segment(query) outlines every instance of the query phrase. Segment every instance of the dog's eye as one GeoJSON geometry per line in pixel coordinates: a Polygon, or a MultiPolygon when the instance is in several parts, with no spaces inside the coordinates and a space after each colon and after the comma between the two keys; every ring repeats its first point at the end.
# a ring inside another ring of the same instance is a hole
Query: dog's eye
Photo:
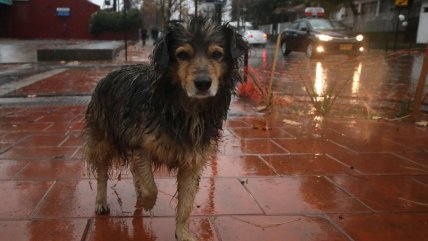
{"type": "Polygon", "coordinates": [[[217,60],[223,57],[223,53],[219,51],[214,51],[211,56],[212,56],[213,59],[217,60]]]}
{"type": "Polygon", "coordinates": [[[184,51],[181,51],[177,53],[176,56],[179,60],[186,60],[190,59],[190,57],[189,53],[188,53],[184,51]]]}

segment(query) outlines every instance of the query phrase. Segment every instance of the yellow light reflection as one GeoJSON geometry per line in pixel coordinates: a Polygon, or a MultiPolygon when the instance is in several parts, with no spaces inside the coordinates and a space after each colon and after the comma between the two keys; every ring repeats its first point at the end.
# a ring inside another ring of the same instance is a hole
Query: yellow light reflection
{"type": "Polygon", "coordinates": [[[360,80],[362,65],[361,61],[358,66],[355,70],[353,75],[352,90],[352,95],[358,95],[359,90],[360,86],[360,80]]]}
{"type": "Polygon", "coordinates": [[[321,62],[317,62],[316,66],[315,79],[314,84],[315,94],[317,95],[317,99],[321,100],[323,99],[318,97],[325,95],[324,94],[324,93],[326,86],[326,79],[327,75],[325,70],[323,67],[321,62]]]}

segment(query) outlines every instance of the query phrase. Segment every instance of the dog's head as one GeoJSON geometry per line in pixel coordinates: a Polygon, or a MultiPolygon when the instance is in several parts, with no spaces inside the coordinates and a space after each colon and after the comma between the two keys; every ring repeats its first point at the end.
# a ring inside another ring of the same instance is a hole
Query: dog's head
{"type": "Polygon", "coordinates": [[[223,81],[234,81],[230,79],[231,72],[237,69],[239,60],[248,49],[248,47],[239,34],[231,27],[227,24],[219,25],[205,18],[200,17],[196,17],[184,24],[174,23],[170,24],[166,31],[156,44],[153,55],[153,64],[159,69],[164,70],[170,79],[180,85],[190,98],[205,98],[215,96],[219,87],[223,81]]]}

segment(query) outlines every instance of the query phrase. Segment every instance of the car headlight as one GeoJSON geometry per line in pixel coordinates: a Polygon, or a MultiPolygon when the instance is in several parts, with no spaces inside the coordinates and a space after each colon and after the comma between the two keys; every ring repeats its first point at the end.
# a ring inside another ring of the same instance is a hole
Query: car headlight
{"type": "Polygon", "coordinates": [[[356,40],[358,41],[362,41],[364,38],[364,36],[360,34],[356,36],[356,40]]]}
{"type": "Polygon", "coordinates": [[[321,41],[330,41],[334,38],[328,35],[322,34],[316,35],[316,37],[321,41]]]}

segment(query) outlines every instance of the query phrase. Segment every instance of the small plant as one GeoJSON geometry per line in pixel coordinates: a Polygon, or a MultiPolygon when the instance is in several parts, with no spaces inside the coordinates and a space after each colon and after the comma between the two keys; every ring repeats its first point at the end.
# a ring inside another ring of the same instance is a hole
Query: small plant
{"type": "Polygon", "coordinates": [[[401,100],[397,103],[396,108],[395,117],[402,117],[410,115],[412,113],[412,109],[414,101],[410,99],[406,99],[408,100],[401,100]]]}

